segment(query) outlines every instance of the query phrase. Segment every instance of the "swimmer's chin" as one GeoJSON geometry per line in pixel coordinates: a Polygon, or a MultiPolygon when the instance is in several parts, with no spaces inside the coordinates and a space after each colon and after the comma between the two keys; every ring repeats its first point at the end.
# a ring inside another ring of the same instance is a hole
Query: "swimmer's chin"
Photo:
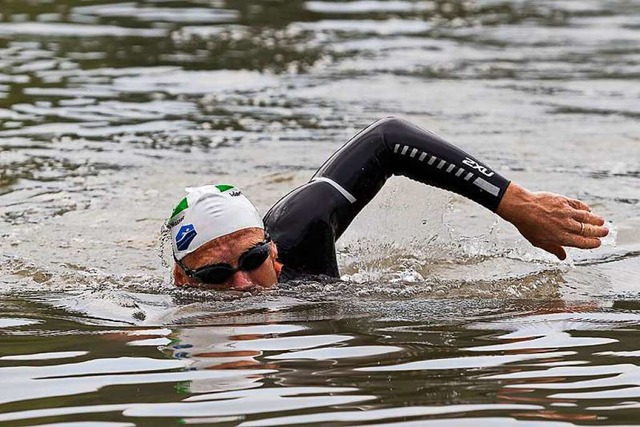
{"type": "Polygon", "coordinates": [[[177,280],[174,279],[174,285],[183,288],[190,288],[220,292],[231,293],[237,293],[241,294],[246,293],[256,294],[277,289],[278,283],[276,282],[267,285],[255,284],[251,284],[247,286],[242,286],[214,285],[194,282],[177,280]]]}
{"type": "Polygon", "coordinates": [[[272,283],[274,284],[264,285],[254,284],[254,285],[238,287],[229,287],[220,289],[218,290],[225,291],[243,293],[247,293],[256,294],[267,291],[275,290],[277,287],[277,283],[272,283]]]}

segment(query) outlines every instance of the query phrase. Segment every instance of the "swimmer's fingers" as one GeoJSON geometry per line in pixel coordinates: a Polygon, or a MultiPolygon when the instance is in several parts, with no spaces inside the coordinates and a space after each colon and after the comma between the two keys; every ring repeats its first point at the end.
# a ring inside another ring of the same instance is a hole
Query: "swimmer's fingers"
{"type": "Polygon", "coordinates": [[[570,206],[578,210],[590,212],[591,210],[590,206],[580,200],[568,198],[566,199],[570,206]]]}
{"type": "MultiPolygon", "coordinates": [[[[610,231],[601,225],[597,225],[571,220],[568,226],[569,230],[560,234],[559,243],[563,246],[573,247],[581,249],[594,249],[601,246],[600,238],[606,236],[610,231]]],[[[566,259],[566,253],[562,247],[551,244],[546,244],[539,247],[555,255],[561,260],[566,259]]],[[[593,222],[600,222],[601,218],[584,211],[580,211],[592,216],[589,217],[583,216],[579,218],[593,222]]]]}
{"type": "Polygon", "coordinates": [[[607,227],[602,226],[598,226],[587,224],[586,224],[583,231],[582,235],[588,237],[595,237],[602,238],[608,235],[609,231],[607,227]]]}
{"type": "Polygon", "coordinates": [[[579,210],[577,209],[572,211],[572,217],[579,223],[591,224],[593,225],[600,226],[604,225],[605,221],[603,217],[597,215],[585,210],[579,210]]]}
{"type": "Polygon", "coordinates": [[[565,260],[567,256],[565,251],[563,247],[561,246],[550,244],[547,244],[543,245],[538,245],[538,247],[556,256],[561,260],[565,260]]]}
{"type": "Polygon", "coordinates": [[[565,240],[564,246],[569,246],[578,248],[583,249],[593,249],[598,248],[601,244],[600,238],[595,237],[586,237],[574,235],[568,235],[565,240]]]}
{"type": "Polygon", "coordinates": [[[571,221],[570,230],[571,230],[570,235],[576,235],[582,237],[604,237],[608,235],[609,231],[607,228],[601,225],[595,225],[582,222],[575,221],[571,221]]]}

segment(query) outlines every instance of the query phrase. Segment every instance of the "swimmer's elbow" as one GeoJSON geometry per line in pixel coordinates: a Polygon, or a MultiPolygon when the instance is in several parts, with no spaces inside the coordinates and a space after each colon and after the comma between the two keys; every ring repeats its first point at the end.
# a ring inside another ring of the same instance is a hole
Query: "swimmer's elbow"
{"type": "Polygon", "coordinates": [[[401,118],[396,116],[387,116],[387,117],[380,119],[372,125],[377,129],[384,134],[391,132],[398,131],[396,130],[404,128],[407,126],[408,122],[401,118]]]}
{"type": "Polygon", "coordinates": [[[387,147],[387,149],[391,149],[393,141],[403,140],[403,136],[408,134],[414,126],[408,121],[396,116],[388,116],[381,119],[374,123],[373,126],[379,136],[387,147]]]}

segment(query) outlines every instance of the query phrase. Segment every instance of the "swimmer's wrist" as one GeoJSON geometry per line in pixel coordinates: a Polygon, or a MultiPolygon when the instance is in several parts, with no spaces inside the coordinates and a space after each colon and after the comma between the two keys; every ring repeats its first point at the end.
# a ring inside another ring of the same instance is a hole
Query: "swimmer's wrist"
{"type": "Polygon", "coordinates": [[[530,204],[531,198],[531,194],[528,190],[514,182],[510,182],[497,208],[496,213],[505,220],[515,224],[522,215],[526,215],[527,210],[526,206],[530,204]]]}

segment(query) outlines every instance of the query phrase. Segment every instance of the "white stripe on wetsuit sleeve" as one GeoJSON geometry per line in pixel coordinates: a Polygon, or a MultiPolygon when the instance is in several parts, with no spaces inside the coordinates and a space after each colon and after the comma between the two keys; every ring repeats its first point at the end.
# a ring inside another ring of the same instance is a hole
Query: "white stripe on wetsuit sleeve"
{"type": "Polygon", "coordinates": [[[337,190],[351,203],[355,203],[357,199],[350,193],[337,183],[334,181],[328,178],[324,177],[320,177],[312,179],[312,183],[314,181],[322,181],[327,183],[334,187],[337,190]]]}
{"type": "Polygon", "coordinates": [[[500,188],[492,184],[480,177],[477,177],[473,182],[475,185],[486,191],[494,196],[498,197],[500,190],[500,188]]]}

